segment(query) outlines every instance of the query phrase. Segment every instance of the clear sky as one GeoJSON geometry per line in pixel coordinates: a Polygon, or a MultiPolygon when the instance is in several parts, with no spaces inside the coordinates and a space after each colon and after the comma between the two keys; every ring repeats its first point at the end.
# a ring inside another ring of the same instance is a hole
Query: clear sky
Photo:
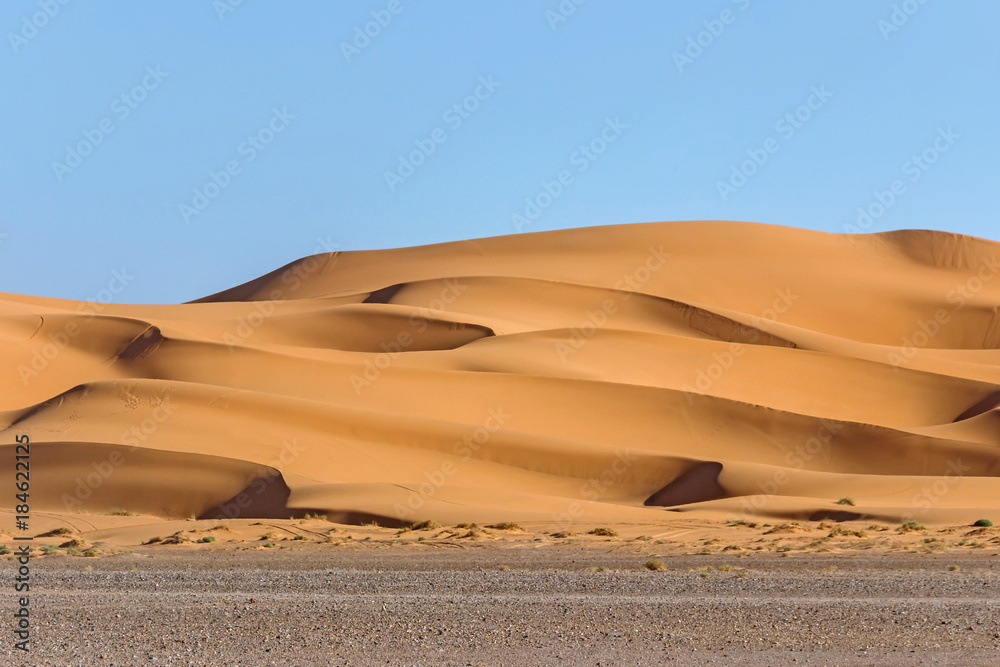
{"type": "Polygon", "coordinates": [[[313,252],[393,247],[570,227],[682,219],[737,219],[844,233],[928,227],[999,239],[1000,3],[988,0],[674,1],[545,0],[516,2],[181,0],[4,0],[0,5],[0,91],[0,291],[93,300],[111,285],[118,303],[165,303],[189,300],[233,286],[313,252]]]}

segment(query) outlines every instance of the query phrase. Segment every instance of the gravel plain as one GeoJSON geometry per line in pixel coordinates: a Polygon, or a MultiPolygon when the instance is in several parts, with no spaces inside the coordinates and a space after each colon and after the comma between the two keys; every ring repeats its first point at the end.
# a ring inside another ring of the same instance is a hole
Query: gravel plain
{"type": "Polygon", "coordinates": [[[663,664],[830,665],[996,665],[1000,647],[1000,559],[990,554],[842,554],[664,557],[664,571],[647,571],[645,555],[588,545],[541,548],[506,547],[378,549],[361,545],[348,548],[185,552],[151,548],[99,558],[49,557],[32,561],[32,650],[27,656],[13,650],[12,626],[14,561],[0,561],[3,615],[9,625],[0,655],[7,665],[655,665],[663,664]]]}

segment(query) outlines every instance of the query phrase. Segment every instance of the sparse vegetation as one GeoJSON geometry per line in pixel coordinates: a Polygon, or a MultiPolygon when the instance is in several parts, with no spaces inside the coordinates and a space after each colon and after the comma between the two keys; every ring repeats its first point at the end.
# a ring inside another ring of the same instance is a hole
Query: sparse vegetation
{"type": "Polygon", "coordinates": [[[850,497],[843,497],[836,501],[836,504],[840,505],[851,506],[855,506],[856,504],[854,499],[850,497]]]}
{"type": "Polygon", "coordinates": [[[524,530],[519,524],[512,522],[500,522],[502,523],[491,524],[486,526],[486,528],[498,530],[511,531],[524,530]]]}
{"type": "Polygon", "coordinates": [[[566,531],[560,531],[551,534],[551,537],[559,539],[569,538],[574,534],[566,531]]]}
{"type": "Polygon", "coordinates": [[[455,525],[456,528],[471,530],[479,528],[478,524],[474,523],[460,523],[455,525]]]}
{"type": "Polygon", "coordinates": [[[752,528],[757,528],[758,524],[754,522],[751,522],[744,518],[730,518],[726,520],[727,525],[734,527],[742,526],[752,528]]]}
{"type": "Polygon", "coordinates": [[[645,569],[652,571],[659,571],[666,570],[666,564],[662,560],[658,559],[650,559],[645,562],[645,569]]]}
{"type": "Polygon", "coordinates": [[[137,514],[126,509],[119,507],[115,507],[106,512],[107,515],[118,516],[136,516],[137,514]]]}
{"type": "Polygon", "coordinates": [[[48,531],[37,536],[38,537],[51,537],[56,536],[67,535],[72,533],[71,529],[64,527],[61,527],[48,531]]]}
{"type": "Polygon", "coordinates": [[[265,548],[272,548],[275,546],[273,542],[268,541],[261,545],[265,548]]]}
{"type": "Polygon", "coordinates": [[[949,565],[947,568],[948,571],[959,571],[961,568],[957,565],[952,564],[954,565],[949,565]]]}
{"type": "Polygon", "coordinates": [[[926,530],[926,526],[918,521],[912,520],[908,520],[901,525],[897,530],[900,532],[913,532],[926,530]]]}
{"type": "Polygon", "coordinates": [[[427,530],[431,530],[436,529],[441,527],[439,523],[431,519],[429,519],[417,523],[411,524],[407,527],[408,530],[417,531],[427,530]]]}
{"type": "Polygon", "coordinates": [[[85,557],[97,557],[98,553],[91,549],[89,549],[84,551],[82,555],[85,557]]]}
{"type": "Polygon", "coordinates": [[[58,553],[59,549],[56,545],[46,545],[41,547],[41,551],[46,555],[50,555],[58,553]]]}
{"type": "Polygon", "coordinates": [[[507,565],[500,565],[498,569],[501,571],[505,572],[510,570],[510,567],[507,565]]]}
{"type": "Polygon", "coordinates": [[[209,529],[210,531],[231,532],[235,532],[229,526],[223,523],[221,523],[209,529]]]}
{"type": "Polygon", "coordinates": [[[304,535],[298,534],[293,537],[293,540],[304,540],[306,539],[304,535]]]}
{"type": "Polygon", "coordinates": [[[200,539],[199,542],[204,543],[208,543],[215,542],[216,538],[213,536],[208,535],[210,536],[205,536],[200,539]]]}
{"type": "Polygon", "coordinates": [[[162,542],[163,538],[159,536],[155,536],[142,543],[144,545],[148,545],[162,542]]]}
{"type": "Polygon", "coordinates": [[[991,520],[983,518],[985,519],[979,519],[975,521],[972,525],[975,527],[993,527],[993,523],[991,520]]]}
{"type": "Polygon", "coordinates": [[[588,534],[597,536],[614,537],[618,536],[617,532],[613,529],[606,527],[598,527],[588,531],[588,534]]]}
{"type": "Polygon", "coordinates": [[[271,531],[269,531],[265,533],[258,539],[263,540],[269,540],[276,539],[277,536],[275,532],[271,531]]]}
{"type": "Polygon", "coordinates": [[[0,555],[8,555],[12,553],[12,551],[5,545],[0,545],[0,555]]]}

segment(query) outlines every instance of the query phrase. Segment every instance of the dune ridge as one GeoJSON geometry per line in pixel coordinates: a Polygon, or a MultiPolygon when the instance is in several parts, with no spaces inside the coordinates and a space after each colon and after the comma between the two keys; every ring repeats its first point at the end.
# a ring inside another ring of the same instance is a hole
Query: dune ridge
{"type": "Polygon", "coordinates": [[[389,250],[332,253],[308,257],[223,292],[178,305],[104,305],[98,310],[73,301],[0,294],[0,358],[7,380],[0,391],[0,469],[12,479],[14,434],[29,434],[46,481],[38,486],[35,508],[50,513],[99,513],[118,506],[168,521],[186,516],[259,518],[319,514],[399,526],[415,521],[532,521],[564,527],[579,522],[654,524],[685,516],[836,517],[844,496],[856,503],[845,516],[969,522],[1000,507],[1000,243],[932,230],[843,235],[740,222],[694,221],[583,228],[389,250]]]}

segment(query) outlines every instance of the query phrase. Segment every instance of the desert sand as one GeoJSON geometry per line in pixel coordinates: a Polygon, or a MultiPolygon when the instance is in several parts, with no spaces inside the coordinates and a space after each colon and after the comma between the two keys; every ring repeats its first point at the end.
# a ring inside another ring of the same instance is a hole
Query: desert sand
{"type": "Polygon", "coordinates": [[[400,249],[313,255],[227,291],[177,306],[91,303],[1,294],[0,477],[11,491],[0,497],[0,583],[5,610],[16,609],[17,548],[31,552],[33,654],[4,645],[1,654],[14,664],[793,664],[994,664],[1000,637],[996,606],[1000,526],[1000,473],[1000,243],[928,230],[842,236],[751,223],[698,221],[587,228],[400,249]],[[20,527],[14,490],[17,441],[30,443],[30,518],[20,527]]]}
{"type": "MultiPolygon", "coordinates": [[[[330,253],[308,257],[224,292],[179,305],[120,305],[7,294],[0,295],[0,359],[6,380],[0,388],[0,479],[13,479],[15,436],[28,435],[37,476],[30,495],[34,531],[68,525],[114,544],[134,544],[166,529],[135,530],[134,513],[148,525],[187,519],[286,519],[320,514],[335,522],[399,527],[416,522],[520,522],[540,531],[584,532],[599,524],[659,533],[683,518],[721,522],[846,521],[962,526],[1000,515],[1000,243],[933,230],[844,235],[740,222],[692,221],[583,228],[389,250],[330,253]]],[[[4,497],[3,530],[13,532],[13,501],[4,497]]]]}

